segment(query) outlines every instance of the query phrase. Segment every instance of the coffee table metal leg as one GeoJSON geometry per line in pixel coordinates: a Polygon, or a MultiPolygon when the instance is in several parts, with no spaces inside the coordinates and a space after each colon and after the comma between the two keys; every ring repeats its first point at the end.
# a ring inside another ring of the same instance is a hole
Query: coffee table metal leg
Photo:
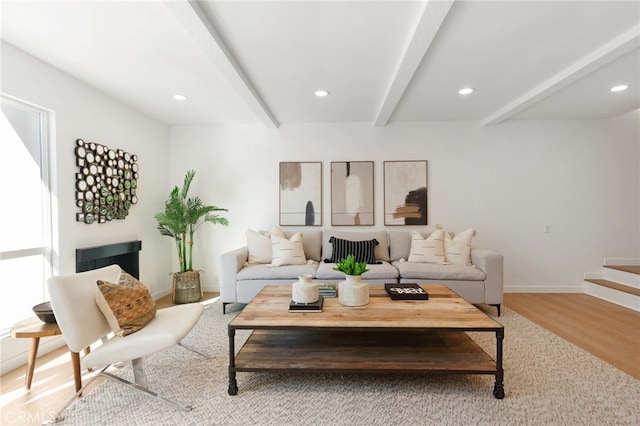
{"type": "Polygon", "coordinates": [[[497,369],[495,385],[494,386],[493,395],[498,399],[503,399],[505,395],[504,390],[504,386],[503,382],[504,378],[504,374],[502,362],[503,354],[503,349],[504,329],[496,331],[496,369],[497,369]]]}
{"type": "Polygon", "coordinates": [[[236,395],[238,391],[235,368],[235,329],[228,328],[229,344],[229,380],[228,395],[236,395]]]}

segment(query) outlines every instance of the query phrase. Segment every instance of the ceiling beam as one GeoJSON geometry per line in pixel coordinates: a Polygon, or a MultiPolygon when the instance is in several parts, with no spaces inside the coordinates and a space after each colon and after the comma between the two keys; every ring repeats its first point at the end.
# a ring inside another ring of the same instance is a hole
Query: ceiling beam
{"type": "Polygon", "coordinates": [[[640,47],[640,25],[636,25],[622,34],[587,55],[542,83],[522,96],[516,99],[495,112],[482,121],[483,126],[498,124],[519,113],[578,80],[629,52],[640,47]]]}
{"type": "Polygon", "coordinates": [[[420,15],[412,36],[401,58],[400,63],[394,75],[374,122],[374,126],[385,126],[393,113],[410,82],[414,74],[427,52],[434,38],[442,24],[452,5],[454,0],[431,1],[427,0],[423,5],[420,15]]]}
{"type": "Polygon", "coordinates": [[[193,38],[197,45],[207,56],[227,81],[266,127],[273,128],[279,128],[278,121],[265,103],[252,83],[246,75],[225,44],[222,38],[198,3],[187,0],[165,0],[164,3],[188,34],[193,38]]]}

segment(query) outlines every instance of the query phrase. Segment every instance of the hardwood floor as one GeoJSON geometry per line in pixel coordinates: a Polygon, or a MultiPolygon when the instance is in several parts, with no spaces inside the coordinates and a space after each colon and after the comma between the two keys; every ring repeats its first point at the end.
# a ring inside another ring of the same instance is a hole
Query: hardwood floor
{"type": "Polygon", "coordinates": [[[505,295],[505,305],[521,315],[538,324],[632,376],[640,380],[640,313],[585,294],[528,294],[510,293],[505,295]]]}
{"type": "MultiPolygon", "coordinates": [[[[505,294],[505,305],[521,315],[542,326],[640,380],[640,313],[618,306],[584,294],[518,294],[505,294]]],[[[25,368],[21,367],[0,377],[0,425],[26,424],[37,425],[51,418],[73,395],[73,377],[69,355],[64,347],[38,359],[31,390],[24,390],[25,368]]],[[[159,308],[173,305],[169,296],[157,301],[159,308]]],[[[217,293],[205,293],[205,301],[217,297],[217,293]]],[[[86,371],[83,380],[87,380],[86,371]]]]}

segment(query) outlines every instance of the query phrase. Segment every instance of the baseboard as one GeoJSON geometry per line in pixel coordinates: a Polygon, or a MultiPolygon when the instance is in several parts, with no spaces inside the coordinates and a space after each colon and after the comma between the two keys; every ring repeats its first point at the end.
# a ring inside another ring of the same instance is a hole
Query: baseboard
{"type": "MultiPolygon", "coordinates": [[[[17,368],[24,367],[27,363],[29,351],[29,347],[31,339],[15,339],[8,336],[2,340],[2,358],[0,364],[0,376],[17,368]]],[[[38,359],[47,354],[57,349],[65,346],[65,342],[61,335],[54,337],[41,338],[38,350],[38,359]]],[[[39,366],[38,360],[36,360],[36,373],[39,366]]],[[[70,356],[66,355],[68,358],[70,361],[70,356]]]]}
{"type": "Polygon", "coordinates": [[[606,258],[605,257],[603,265],[608,265],[631,266],[640,265],[640,259],[634,258],[606,258]]]}
{"type": "Polygon", "coordinates": [[[575,286],[505,286],[503,290],[505,294],[506,293],[584,293],[582,285],[577,285],[575,286]]]}
{"type": "Polygon", "coordinates": [[[165,289],[167,290],[163,290],[152,293],[152,298],[155,300],[161,299],[161,298],[171,294],[171,289],[165,289]]]}
{"type": "MultiPolygon", "coordinates": [[[[171,289],[165,289],[167,290],[162,290],[155,292],[151,293],[154,300],[157,300],[161,298],[171,294],[171,289]]],[[[219,293],[219,288],[212,286],[202,286],[202,291],[205,292],[215,292],[219,293]]]]}

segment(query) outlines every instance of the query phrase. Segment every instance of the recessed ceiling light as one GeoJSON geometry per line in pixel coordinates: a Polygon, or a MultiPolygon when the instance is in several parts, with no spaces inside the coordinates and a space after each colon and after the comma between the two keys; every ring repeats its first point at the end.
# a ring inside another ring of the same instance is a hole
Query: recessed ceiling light
{"type": "Polygon", "coordinates": [[[177,94],[175,95],[173,95],[173,99],[178,101],[182,101],[187,100],[187,97],[185,95],[177,94]]]}
{"type": "Polygon", "coordinates": [[[468,88],[464,88],[460,89],[458,93],[462,95],[466,95],[470,94],[475,90],[472,88],[466,87],[468,88]]]}
{"type": "Polygon", "coordinates": [[[609,90],[612,92],[620,92],[625,90],[628,89],[628,85],[618,85],[613,87],[609,90]]]}
{"type": "Polygon", "coordinates": [[[329,92],[325,90],[317,90],[315,93],[316,96],[319,97],[324,97],[328,96],[329,92]]]}

